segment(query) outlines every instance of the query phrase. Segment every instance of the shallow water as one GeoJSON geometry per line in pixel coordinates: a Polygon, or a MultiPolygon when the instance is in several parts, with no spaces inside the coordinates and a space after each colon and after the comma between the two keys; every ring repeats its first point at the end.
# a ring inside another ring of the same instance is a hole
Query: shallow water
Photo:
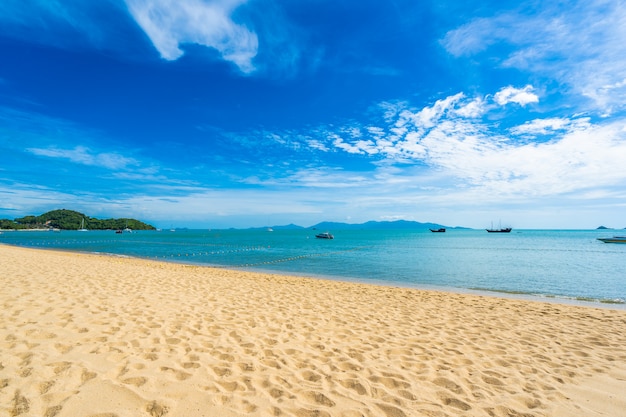
{"type": "Polygon", "coordinates": [[[332,230],[335,240],[314,239],[314,230],[277,230],[273,232],[254,230],[214,230],[141,231],[116,235],[113,231],[12,232],[0,234],[0,242],[27,247],[41,247],[74,251],[103,253],[234,268],[363,281],[422,288],[472,289],[566,299],[597,301],[605,303],[624,303],[626,299],[626,244],[604,244],[597,237],[609,237],[620,233],[613,231],[514,230],[508,234],[491,234],[481,230],[449,230],[445,233],[433,233],[429,231],[365,230],[332,230]]]}

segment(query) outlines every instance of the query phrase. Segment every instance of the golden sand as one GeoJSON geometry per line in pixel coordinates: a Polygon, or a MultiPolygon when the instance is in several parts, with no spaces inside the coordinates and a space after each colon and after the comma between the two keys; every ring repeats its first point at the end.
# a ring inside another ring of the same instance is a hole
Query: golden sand
{"type": "Polygon", "coordinates": [[[94,417],[157,416],[178,417],[211,416],[342,416],[626,416],[626,311],[378,286],[163,263],[132,259],[18,248],[0,245],[0,416],[89,416],[94,417]]]}

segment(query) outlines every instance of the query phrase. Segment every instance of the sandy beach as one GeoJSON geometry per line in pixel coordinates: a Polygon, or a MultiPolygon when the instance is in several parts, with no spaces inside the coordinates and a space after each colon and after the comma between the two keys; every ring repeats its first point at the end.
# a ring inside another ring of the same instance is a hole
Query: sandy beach
{"type": "Polygon", "coordinates": [[[0,416],[90,417],[277,416],[309,417],[414,416],[626,416],[626,310],[587,307],[482,296],[389,287],[220,269],[135,259],[0,246],[0,416]]]}

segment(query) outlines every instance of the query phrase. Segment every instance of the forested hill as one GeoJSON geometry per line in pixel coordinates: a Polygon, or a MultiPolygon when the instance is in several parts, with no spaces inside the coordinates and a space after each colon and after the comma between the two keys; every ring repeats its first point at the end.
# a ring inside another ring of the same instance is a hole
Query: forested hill
{"type": "Polygon", "coordinates": [[[38,216],[27,216],[12,220],[4,219],[0,219],[0,229],[47,229],[76,230],[82,227],[91,230],[110,230],[123,229],[127,227],[134,230],[154,230],[155,227],[135,219],[125,218],[103,220],[91,217],[79,212],[71,210],[61,209],[50,211],[38,216]]]}

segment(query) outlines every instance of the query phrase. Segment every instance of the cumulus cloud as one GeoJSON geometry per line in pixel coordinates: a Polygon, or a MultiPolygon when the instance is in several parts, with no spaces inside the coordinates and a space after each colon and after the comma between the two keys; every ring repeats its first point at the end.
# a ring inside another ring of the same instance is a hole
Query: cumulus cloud
{"type": "Polygon", "coordinates": [[[539,97],[532,92],[534,87],[527,85],[521,89],[515,88],[511,86],[506,87],[497,92],[494,96],[495,102],[502,106],[503,106],[509,103],[515,103],[524,106],[530,103],[535,103],[539,101],[539,97]]]}
{"type": "Polygon", "coordinates": [[[256,55],[258,48],[258,40],[257,35],[244,26],[234,22],[231,17],[235,9],[243,4],[246,0],[125,0],[130,13],[149,38],[162,57],[167,60],[175,60],[184,54],[181,45],[187,43],[196,44],[216,49],[226,61],[232,62],[244,73],[251,73],[256,69],[252,61],[256,55]]]}
{"type": "Polygon", "coordinates": [[[459,116],[467,118],[477,118],[483,115],[487,110],[486,101],[482,97],[478,97],[461,106],[454,111],[459,116]]]}

